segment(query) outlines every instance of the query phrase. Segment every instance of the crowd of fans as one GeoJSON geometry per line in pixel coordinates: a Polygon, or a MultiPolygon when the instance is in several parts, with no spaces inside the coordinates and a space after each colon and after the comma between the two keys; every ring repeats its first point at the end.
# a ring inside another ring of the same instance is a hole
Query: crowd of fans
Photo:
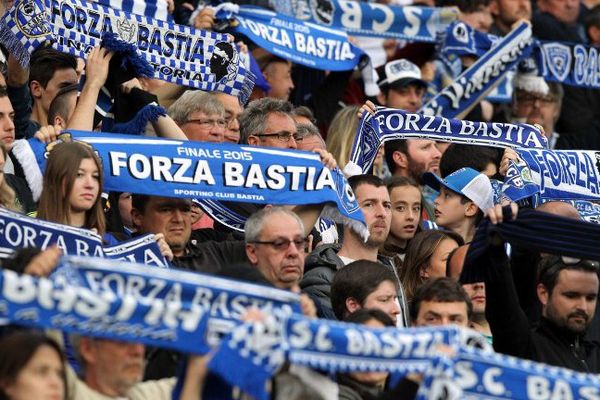
{"type": "MultiPolygon", "coordinates": [[[[502,180],[515,151],[421,139],[392,140],[381,147],[372,172],[347,178],[368,226],[369,236],[366,242],[352,227],[332,224],[320,217],[322,206],[268,206],[228,201],[228,207],[247,218],[243,234],[212,219],[191,199],[162,197],[123,192],[103,193],[103,165],[91,147],[78,142],[57,142],[63,129],[102,130],[94,114],[100,91],[111,79],[111,52],[96,47],[84,61],[41,45],[25,69],[6,51],[5,73],[0,76],[0,206],[35,216],[39,219],[96,231],[108,246],[145,233],[153,233],[162,253],[175,268],[245,280],[300,293],[302,311],[307,317],[354,322],[370,327],[432,326],[454,324],[474,329],[483,335],[498,352],[588,373],[600,374],[600,328],[596,317],[600,268],[597,261],[569,258],[508,246],[498,237],[489,239],[483,251],[471,256],[469,247],[483,221],[500,224],[520,216],[515,203],[503,210],[492,203],[490,177],[502,180]],[[41,187],[27,180],[26,167],[13,150],[14,140],[35,138],[51,145],[41,187]],[[489,271],[479,283],[464,278],[461,272],[467,263],[489,271]]],[[[169,111],[149,126],[147,135],[203,142],[228,143],[316,152],[328,168],[345,168],[361,114],[374,111],[375,104],[417,113],[430,91],[435,91],[436,59],[432,46],[389,40],[378,43],[388,58],[381,66],[380,95],[369,99],[362,89],[361,76],[353,71],[326,72],[295,65],[248,43],[268,84],[268,90],[255,89],[247,105],[227,93],[197,91],[147,78],[134,78],[117,89],[143,105],[156,101],[169,111]]],[[[188,363],[181,399],[201,399],[202,388],[213,384],[206,357],[182,355],[173,351],[90,337],[68,336],[10,326],[3,329],[0,341],[0,399],[170,399],[180,363],[188,363]],[[69,347],[77,360],[78,374],[65,358],[65,346],[69,347]]],[[[542,82],[533,89],[516,76],[510,104],[479,103],[465,119],[540,124],[553,149],[600,149],[600,91],[542,82]]],[[[422,6],[459,6],[461,19],[478,30],[504,36],[519,19],[531,20],[537,39],[600,45],[600,6],[591,0],[444,0],[440,2],[414,0],[422,6]]],[[[421,377],[410,375],[395,385],[388,385],[388,373],[357,373],[334,376],[338,390],[340,399],[414,398],[421,377]]],[[[56,246],[45,249],[25,249],[2,267],[40,277],[51,274],[62,254],[56,246]]],[[[276,376],[272,398],[323,398],[318,389],[290,373],[276,376]]],[[[170,8],[177,22],[208,30],[214,28],[214,13],[208,7],[188,19],[196,4],[175,2],[170,8]]],[[[542,218],[552,218],[547,213],[580,220],[578,212],[568,203],[552,202],[541,205],[542,218]]],[[[332,379],[315,373],[314,381],[332,379]]]]}

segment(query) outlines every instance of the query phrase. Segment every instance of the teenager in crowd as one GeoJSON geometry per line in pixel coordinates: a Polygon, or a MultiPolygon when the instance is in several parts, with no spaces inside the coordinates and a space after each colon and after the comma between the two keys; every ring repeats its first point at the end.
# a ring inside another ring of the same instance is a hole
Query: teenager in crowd
{"type": "Polygon", "coordinates": [[[407,249],[406,255],[400,276],[401,281],[404,285],[407,298],[410,302],[418,288],[428,279],[442,277],[446,276],[446,262],[449,254],[455,249],[463,244],[462,238],[457,234],[451,231],[433,230],[427,230],[419,233],[412,239],[407,249]]]}

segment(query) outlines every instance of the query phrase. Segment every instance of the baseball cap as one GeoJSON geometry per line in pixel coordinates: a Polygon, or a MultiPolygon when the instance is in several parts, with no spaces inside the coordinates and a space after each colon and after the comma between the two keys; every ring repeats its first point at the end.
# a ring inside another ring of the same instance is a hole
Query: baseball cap
{"type": "Polygon", "coordinates": [[[493,189],[489,178],[485,175],[469,167],[465,167],[458,170],[447,176],[443,179],[430,172],[423,174],[425,184],[440,192],[441,185],[455,192],[463,195],[476,204],[484,213],[494,206],[493,197],[493,189]]]}
{"type": "Polygon", "coordinates": [[[421,79],[421,72],[418,66],[406,59],[399,59],[387,63],[384,68],[385,78],[378,83],[381,88],[397,88],[406,86],[412,83],[418,84],[422,86],[427,86],[427,83],[421,79]]]}

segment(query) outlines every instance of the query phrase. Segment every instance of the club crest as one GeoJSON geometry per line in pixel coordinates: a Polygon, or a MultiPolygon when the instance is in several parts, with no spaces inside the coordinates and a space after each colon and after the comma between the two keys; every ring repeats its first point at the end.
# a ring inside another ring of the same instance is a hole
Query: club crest
{"type": "Polygon", "coordinates": [[[136,39],[137,27],[135,23],[129,21],[124,17],[120,20],[116,20],[117,33],[120,39],[128,43],[135,43],[136,39]]]}
{"type": "Polygon", "coordinates": [[[226,42],[219,42],[214,47],[213,53],[209,61],[211,73],[215,75],[216,82],[219,82],[225,78],[225,81],[233,81],[237,72],[239,59],[239,55],[232,43],[226,42]]]}
{"type": "Polygon", "coordinates": [[[49,21],[44,5],[33,0],[27,0],[19,3],[15,11],[15,18],[17,27],[27,38],[38,38],[51,34],[51,28],[48,21],[49,21]]]}
{"type": "Polygon", "coordinates": [[[562,82],[566,79],[571,69],[572,59],[570,48],[564,44],[556,43],[544,43],[542,46],[547,62],[547,64],[551,72],[556,78],[562,82]]]}

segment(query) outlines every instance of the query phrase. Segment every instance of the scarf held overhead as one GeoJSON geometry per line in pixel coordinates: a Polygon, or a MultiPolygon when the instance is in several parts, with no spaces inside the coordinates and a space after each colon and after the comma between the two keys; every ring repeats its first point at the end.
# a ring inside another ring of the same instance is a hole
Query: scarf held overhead
{"type": "Polygon", "coordinates": [[[244,35],[257,45],[280,57],[295,63],[322,70],[349,70],[354,69],[364,56],[363,52],[348,41],[348,37],[345,32],[328,28],[294,19],[259,7],[245,6],[230,6],[219,11],[215,17],[220,18],[235,19],[231,26],[236,33],[244,35]]]}
{"type": "Polygon", "coordinates": [[[529,56],[532,49],[531,42],[531,25],[526,22],[522,22],[507,35],[496,42],[497,43],[450,84],[423,106],[420,112],[429,115],[438,115],[450,118],[462,118],[482,99],[501,82],[508,71],[512,69],[522,60],[529,56]]]}
{"type": "MultiPolygon", "coordinates": [[[[91,145],[102,160],[105,182],[104,191],[119,191],[126,187],[133,193],[170,197],[249,202],[264,204],[288,205],[325,204],[324,215],[338,222],[349,224],[362,235],[367,233],[363,216],[350,187],[339,169],[331,171],[322,164],[317,154],[305,152],[250,146],[205,143],[130,136],[124,135],[70,131],[68,140],[82,141],[91,145]]],[[[36,139],[30,139],[29,144],[41,169],[45,170],[46,146],[36,139]]]]}
{"type": "Polygon", "coordinates": [[[380,146],[388,140],[401,139],[427,139],[451,142],[508,148],[528,147],[541,149],[547,147],[547,140],[534,126],[525,124],[492,123],[476,122],[410,113],[400,110],[388,108],[378,107],[374,116],[368,113],[364,114],[358,126],[351,153],[350,162],[346,168],[348,172],[367,173],[371,167],[380,146]]]}
{"type": "Polygon", "coordinates": [[[45,40],[53,40],[53,45],[57,50],[85,58],[92,47],[99,46],[105,33],[115,33],[121,41],[135,46],[140,57],[154,69],[154,77],[184,86],[188,86],[208,91],[221,91],[238,97],[245,102],[251,93],[253,85],[253,75],[245,68],[233,43],[229,43],[227,35],[213,32],[197,30],[188,26],[179,25],[117,10],[97,3],[80,0],[23,0],[17,2],[3,17],[2,42],[26,63],[30,52],[45,40]],[[16,50],[25,48],[27,52],[16,50]],[[42,37],[40,32],[46,33],[42,37]]]}
{"type": "Polygon", "coordinates": [[[438,32],[443,31],[448,24],[457,18],[458,12],[451,8],[439,8],[408,6],[397,6],[371,2],[359,2],[347,0],[299,0],[295,1],[283,0],[271,0],[270,4],[277,12],[300,20],[314,23],[336,29],[341,29],[354,36],[365,36],[401,39],[420,42],[436,42],[438,32]]]}

